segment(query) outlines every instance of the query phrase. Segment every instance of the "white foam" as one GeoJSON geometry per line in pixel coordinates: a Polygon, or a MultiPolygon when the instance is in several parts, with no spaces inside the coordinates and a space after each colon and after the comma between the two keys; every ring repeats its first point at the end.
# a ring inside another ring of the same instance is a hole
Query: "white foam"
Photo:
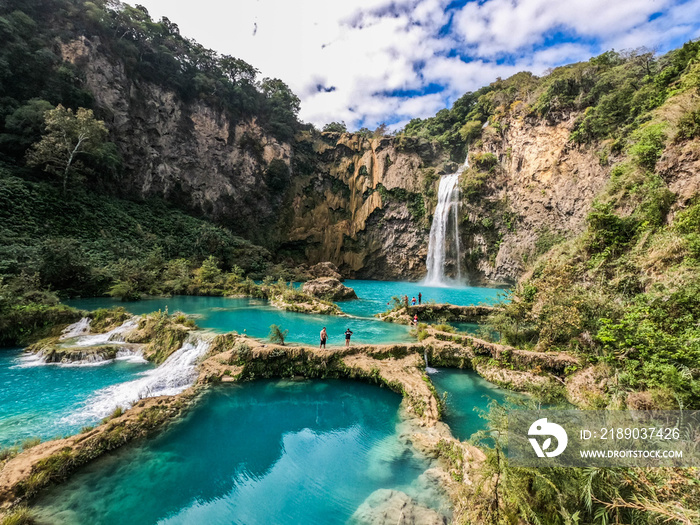
{"type": "Polygon", "coordinates": [[[210,345],[209,341],[190,338],[181,348],[176,351],[162,364],[156,368],[142,373],[138,379],[104,388],[98,391],[90,398],[86,402],[84,406],[64,419],[71,423],[76,424],[98,420],[110,415],[118,407],[125,409],[129,408],[140,399],[165,395],[175,395],[181,393],[193,384],[197,376],[196,367],[197,362],[209,349],[210,345]]]}
{"type": "Polygon", "coordinates": [[[143,353],[139,350],[140,351],[134,351],[130,349],[124,348],[126,349],[120,349],[117,353],[115,360],[128,362],[135,363],[148,363],[148,361],[143,357],[143,353]]]}
{"type": "Polygon", "coordinates": [[[83,317],[77,322],[68,326],[63,330],[62,334],[59,339],[63,340],[76,337],[90,333],[90,328],[91,318],[83,317]]]}
{"type": "Polygon", "coordinates": [[[18,363],[14,365],[10,368],[28,368],[46,365],[48,363],[45,363],[41,355],[29,352],[25,352],[15,360],[18,363]]]}
{"type": "Polygon", "coordinates": [[[108,343],[124,343],[124,334],[132,330],[138,326],[138,318],[133,318],[126,321],[126,322],[110,331],[102,334],[86,335],[80,337],[72,344],[75,346],[96,346],[108,343]]]}

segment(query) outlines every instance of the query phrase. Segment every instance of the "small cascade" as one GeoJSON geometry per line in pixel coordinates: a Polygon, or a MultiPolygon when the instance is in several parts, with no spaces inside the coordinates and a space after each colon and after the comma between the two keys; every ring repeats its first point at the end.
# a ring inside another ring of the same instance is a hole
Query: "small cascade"
{"type": "Polygon", "coordinates": [[[210,347],[210,341],[201,339],[191,335],[185,343],[157,368],[145,372],[137,379],[131,381],[110,386],[96,392],[92,398],[88,399],[84,407],[66,418],[71,424],[94,421],[109,416],[118,406],[127,409],[141,399],[166,395],[175,395],[185,390],[193,384],[197,376],[196,365],[198,360],[207,353],[210,347]]]}
{"type": "Polygon", "coordinates": [[[446,286],[450,283],[445,272],[447,260],[450,251],[456,265],[456,279],[459,284],[462,280],[461,271],[461,250],[459,236],[459,177],[464,170],[469,167],[467,154],[467,160],[455,173],[442,176],[439,183],[438,200],[431,227],[427,260],[426,264],[428,272],[424,284],[430,286],[446,286]]]}
{"type": "Polygon", "coordinates": [[[115,360],[128,362],[135,363],[148,363],[148,361],[143,357],[143,353],[139,350],[134,350],[127,348],[123,348],[125,349],[120,349],[117,353],[115,360]]]}
{"type": "Polygon", "coordinates": [[[424,353],[425,367],[426,373],[431,374],[436,373],[439,371],[438,370],[429,366],[427,351],[425,348],[424,353]]]}
{"type": "Polygon", "coordinates": [[[44,356],[39,354],[26,352],[17,358],[16,364],[10,368],[29,368],[41,366],[48,364],[44,361],[44,356]]]}
{"type": "Polygon", "coordinates": [[[107,359],[102,355],[95,353],[86,353],[80,357],[80,359],[69,362],[63,363],[53,363],[47,362],[44,364],[56,364],[60,366],[67,367],[90,366],[101,366],[109,363],[113,360],[107,359]]]}
{"type": "Polygon", "coordinates": [[[123,343],[125,338],[124,334],[134,329],[138,326],[138,318],[133,318],[126,321],[126,322],[110,331],[102,334],[86,335],[81,336],[73,344],[73,346],[96,346],[108,343],[123,343]]]}
{"type": "Polygon", "coordinates": [[[63,330],[62,334],[59,339],[62,340],[68,339],[84,335],[90,333],[90,328],[91,318],[83,317],[77,322],[68,326],[63,330]]]}

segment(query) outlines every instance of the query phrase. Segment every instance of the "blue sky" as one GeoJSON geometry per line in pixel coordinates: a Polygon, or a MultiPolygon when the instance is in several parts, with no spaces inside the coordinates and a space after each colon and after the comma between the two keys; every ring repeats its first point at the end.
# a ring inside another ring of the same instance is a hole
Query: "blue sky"
{"type": "Polygon", "coordinates": [[[700,36],[700,0],[344,0],[233,0],[139,0],[156,20],[165,15],[179,26],[182,34],[220,52],[242,58],[260,70],[262,76],[278,77],[285,81],[302,100],[301,119],[319,126],[331,121],[345,121],[351,130],[364,126],[374,129],[381,121],[398,128],[414,117],[427,117],[450,105],[462,94],[525,69],[539,76],[551,67],[588,59],[609,49],[623,50],[644,47],[662,53],[700,36]]]}

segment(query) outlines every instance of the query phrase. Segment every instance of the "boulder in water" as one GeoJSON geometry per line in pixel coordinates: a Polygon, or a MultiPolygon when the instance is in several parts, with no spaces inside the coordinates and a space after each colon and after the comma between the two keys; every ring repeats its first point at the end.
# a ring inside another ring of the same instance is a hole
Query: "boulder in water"
{"type": "Polygon", "coordinates": [[[356,525],[395,525],[399,523],[403,525],[447,525],[447,517],[434,510],[420,505],[403,492],[387,489],[379,489],[372,493],[353,514],[349,523],[356,525]]]}
{"type": "Polygon", "coordinates": [[[313,278],[330,277],[334,278],[341,282],[344,280],[339,271],[337,267],[333,263],[329,262],[320,262],[315,265],[310,267],[308,271],[313,278]]]}
{"type": "Polygon", "coordinates": [[[341,300],[358,299],[354,290],[342,284],[338,279],[331,277],[322,277],[306,282],[301,289],[304,293],[333,301],[341,300]]]}

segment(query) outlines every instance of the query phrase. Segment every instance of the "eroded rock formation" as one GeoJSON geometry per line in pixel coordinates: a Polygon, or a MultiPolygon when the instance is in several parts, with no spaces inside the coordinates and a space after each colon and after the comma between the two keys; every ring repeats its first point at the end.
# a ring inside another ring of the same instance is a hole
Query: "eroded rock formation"
{"type": "Polygon", "coordinates": [[[358,299],[354,290],[344,285],[337,279],[333,277],[321,277],[307,282],[303,286],[302,291],[307,294],[317,297],[333,301],[339,301],[353,299],[358,299]]]}

